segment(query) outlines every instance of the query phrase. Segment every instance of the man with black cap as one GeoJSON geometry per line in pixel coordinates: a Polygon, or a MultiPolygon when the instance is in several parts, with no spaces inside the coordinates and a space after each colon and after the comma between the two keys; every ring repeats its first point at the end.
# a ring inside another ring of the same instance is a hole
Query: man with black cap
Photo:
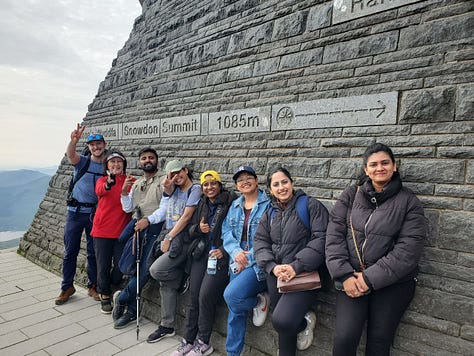
{"type": "Polygon", "coordinates": [[[66,150],[67,159],[74,167],[74,185],[68,200],[67,215],[64,230],[64,241],[65,249],[62,268],[63,279],[61,285],[61,292],[55,301],[56,305],[64,304],[76,292],[73,283],[77,265],[77,257],[79,253],[82,234],[84,230],[86,234],[87,256],[88,294],[96,300],[100,300],[96,290],[97,274],[96,261],[92,238],[90,234],[92,227],[92,217],[97,201],[95,190],[96,181],[103,175],[103,160],[105,156],[106,143],[102,134],[92,134],[88,136],[86,141],[90,152],[90,157],[78,154],[76,150],[77,145],[86,127],[77,123],[77,128],[70,134],[70,141],[66,150]]]}

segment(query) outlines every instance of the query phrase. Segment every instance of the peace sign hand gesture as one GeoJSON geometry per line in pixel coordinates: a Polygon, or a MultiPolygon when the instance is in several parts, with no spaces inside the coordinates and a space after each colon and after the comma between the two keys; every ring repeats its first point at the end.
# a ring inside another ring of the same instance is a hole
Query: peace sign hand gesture
{"type": "Polygon", "coordinates": [[[70,138],[71,136],[71,142],[76,143],[79,141],[86,127],[85,125],[83,126],[81,126],[78,122],[77,127],[74,131],[72,131],[70,138]]]}

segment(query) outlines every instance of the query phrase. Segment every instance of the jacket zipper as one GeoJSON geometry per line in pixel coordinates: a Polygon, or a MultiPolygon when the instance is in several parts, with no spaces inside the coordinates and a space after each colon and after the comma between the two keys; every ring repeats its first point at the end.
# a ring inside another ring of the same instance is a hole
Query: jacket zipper
{"type": "Polygon", "coordinates": [[[375,197],[374,196],[371,200],[374,204],[375,202],[375,208],[371,213],[365,225],[364,226],[364,231],[365,239],[361,249],[362,253],[362,258],[365,265],[364,249],[366,245],[368,239],[367,228],[368,224],[369,224],[372,217],[375,211],[378,207],[378,205],[375,197]]]}

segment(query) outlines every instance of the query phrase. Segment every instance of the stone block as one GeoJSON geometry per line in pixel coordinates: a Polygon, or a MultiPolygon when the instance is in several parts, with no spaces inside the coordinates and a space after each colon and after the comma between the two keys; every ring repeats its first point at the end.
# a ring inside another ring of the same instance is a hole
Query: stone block
{"type": "Polygon", "coordinates": [[[393,51],[396,49],[398,38],[398,31],[392,31],[387,33],[374,35],[343,42],[327,45],[325,48],[323,58],[323,63],[339,62],[388,52],[393,51]]]}
{"type": "Polygon", "coordinates": [[[314,31],[319,29],[330,25],[332,12],[332,4],[328,2],[312,7],[309,12],[306,27],[307,31],[314,31]]]}
{"type": "Polygon", "coordinates": [[[474,342],[474,326],[472,325],[463,325],[461,328],[461,338],[465,339],[466,340],[474,342]]]}
{"type": "Polygon", "coordinates": [[[306,176],[310,175],[313,177],[327,177],[329,170],[329,159],[297,158],[283,158],[279,159],[269,158],[267,165],[269,171],[279,166],[283,166],[289,170],[292,175],[297,176],[306,176]]]}
{"type": "Polygon", "coordinates": [[[453,121],[455,109],[455,92],[454,88],[449,87],[447,88],[423,90],[408,92],[403,94],[401,102],[400,123],[420,123],[442,121],[453,121]]]}
{"type": "Polygon", "coordinates": [[[462,85],[458,87],[457,94],[456,116],[456,120],[474,120],[474,85],[471,84],[467,85],[462,85]]]}
{"type": "Polygon", "coordinates": [[[467,324],[471,322],[471,317],[474,310],[474,304],[471,298],[455,295],[437,290],[427,289],[421,287],[417,289],[416,296],[413,300],[410,306],[410,309],[422,314],[448,321],[454,322],[460,324],[467,324]]]}
{"type": "Polygon", "coordinates": [[[305,51],[301,51],[297,53],[287,55],[282,57],[279,68],[281,71],[300,67],[313,66],[321,63],[323,54],[323,48],[318,48],[305,51]]]}
{"type": "Polygon", "coordinates": [[[278,71],[279,63],[280,62],[279,58],[269,58],[271,59],[266,59],[255,63],[254,69],[253,76],[267,75],[270,74],[275,73],[278,71]]]}
{"type": "Polygon", "coordinates": [[[472,231],[474,231],[474,213],[470,212],[465,212],[445,211],[440,214],[439,238],[438,243],[441,248],[463,252],[474,251],[474,240],[472,237],[472,231]]]}
{"type": "Polygon", "coordinates": [[[339,159],[339,160],[331,162],[329,173],[329,178],[345,178],[356,179],[362,172],[362,167],[360,159],[339,159]]]}
{"type": "Polygon", "coordinates": [[[307,17],[307,12],[303,11],[300,11],[275,20],[274,25],[272,36],[272,41],[280,40],[289,37],[298,35],[302,33],[304,29],[304,24],[307,17]]]}
{"type": "Polygon", "coordinates": [[[442,160],[418,159],[404,159],[401,165],[404,169],[401,173],[402,179],[414,182],[452,183],[463,183],[464,180],[465,170],[464,162],[457,160],[450,160],[446,159],[442,160]]]}
{"type": "Polygon", "coordinates": [[[242,66],[234,67],[229,69],[228,72],[227,80],[230,81],[248,78],[252,77],[254,64],[250,63],[251,64],[240,65],[242,66]]]}
{"type": "Polygon", "coordinates": [[[415,26],[411,26],[400,30],[400,41],[399,45],[401,49],[430,45],[434,43],[444,42],[457,40],[465,38],[465,34],[469,32],[474,26],[474,17],[469,14],[463,14],[463,15],[432,21],[415,26]]]}

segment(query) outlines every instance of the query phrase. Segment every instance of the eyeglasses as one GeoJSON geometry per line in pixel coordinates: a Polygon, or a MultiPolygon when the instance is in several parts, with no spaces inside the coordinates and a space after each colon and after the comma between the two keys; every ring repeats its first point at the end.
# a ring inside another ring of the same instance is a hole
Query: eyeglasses
{"type": "Polygon", "coordinates": [[[100,141],[104,140],[104,139],[103,135],[99,134],[92,134],[87,137],[87,142],[88,142],[96,140],[100,140],[100,141]]]}
{"type": "Polygon", "coordinates": [[[246,177],[241,177],[237,178],[236,183],[238,183],[238,184],[252,180],[256,179],[255,178],[254,176],[244,176],[246,177]]]}

